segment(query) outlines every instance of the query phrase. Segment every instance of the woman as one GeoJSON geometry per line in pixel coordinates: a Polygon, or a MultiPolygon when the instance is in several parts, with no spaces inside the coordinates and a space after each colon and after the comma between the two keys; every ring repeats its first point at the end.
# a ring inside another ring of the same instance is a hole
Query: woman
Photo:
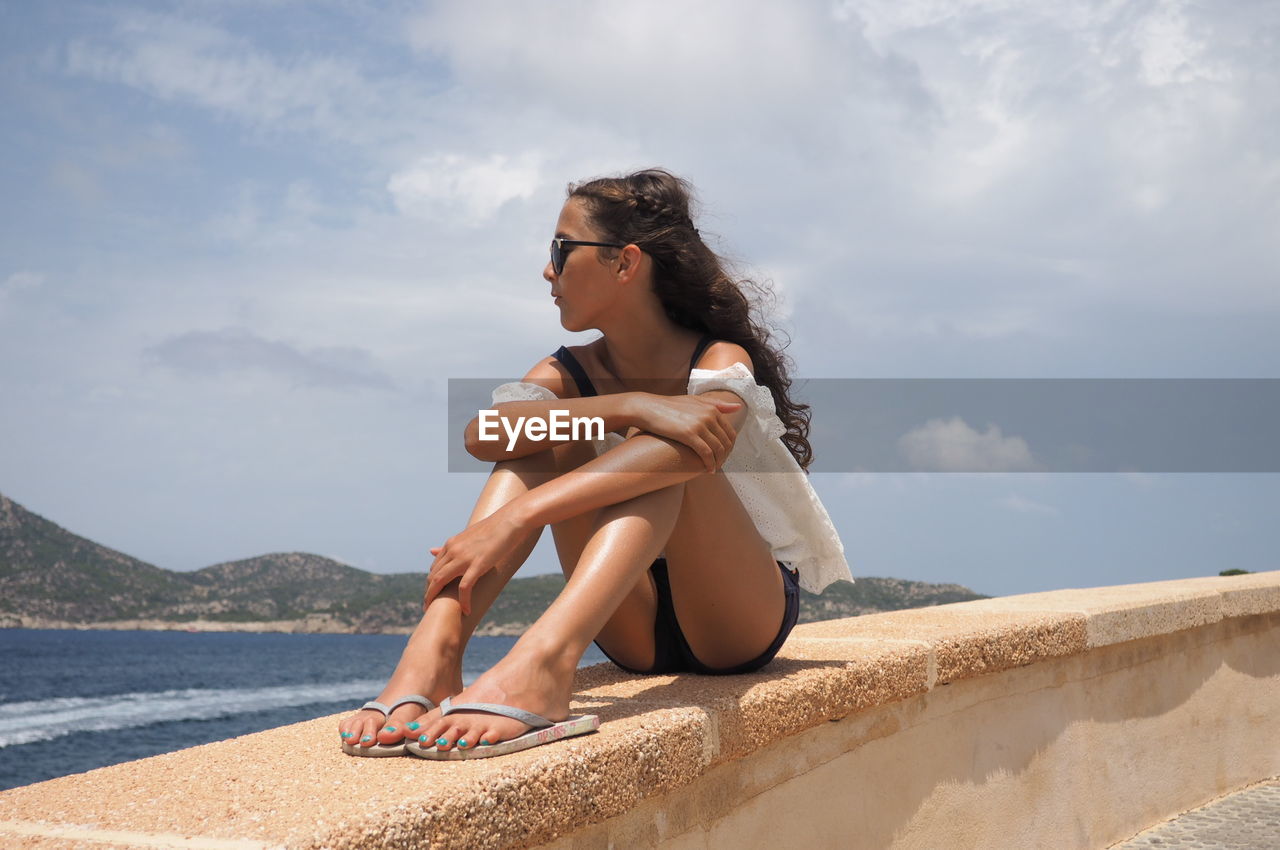
{"type": "Polygon", "coordinates": [[[588,345],[562,348],[533,367],[522,381],[495,389],[493,402],[502,417],[548,418],[552,409],[604,420],[605,439],[552,442],[521,435],[515,443],[481,440],[477,418],[466,429],[467,450],[495,466],[465,529],[436,548],[425,595],[425,613],[379,700],[342,721],[339,728],[348,754],[393,755],[405,751],[436,759],[492,755],[595,728],[594,718],[568,718],[574,671],[592,640],[621,668],[638,673],[738,673],[758,669],[774,657],[798,617],[798,583],[815,592],[850,574],[838,538],[802,469],[810,464],[808,407],[789,400],[787,366],[753,318],[748,299],[692,225],[688,183],[657,169],[570,186],[544,273],[567,331],[599,330],[603,336],[588,345]],[[567,581],[563,592],[502,660],[464,690],[461,677],[462,650],[476,625],[549,524],[567,581]]]}

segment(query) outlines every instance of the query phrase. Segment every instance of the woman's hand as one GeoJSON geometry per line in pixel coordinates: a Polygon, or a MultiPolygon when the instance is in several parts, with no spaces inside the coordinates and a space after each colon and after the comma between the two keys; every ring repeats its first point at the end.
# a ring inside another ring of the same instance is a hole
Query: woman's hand
{"type": "Polygon", "coordinates": [[[668,396],[646,393],[635,393],[633,416],[636,426],[645,431],[675,440],[689,447],[705,462],[708,472],[714,473],[728,457],[736,438],[736,432],[726,416],[742,407],[742,402],[729,402],[692,395],[668,396]]]}
{"type": "Polygon", "coordinates": [[[501,508],[489,516],[474,523],[449,539],[441,546],[429,549],[435,560],[430,569],[424,597],[424,610],[439,593],[452,581],[459,579],[458,600],[464,615],[471,613],[471,593],[474,586],[483,575],[501,565],[518,546],[526,531],[501,508]]]}

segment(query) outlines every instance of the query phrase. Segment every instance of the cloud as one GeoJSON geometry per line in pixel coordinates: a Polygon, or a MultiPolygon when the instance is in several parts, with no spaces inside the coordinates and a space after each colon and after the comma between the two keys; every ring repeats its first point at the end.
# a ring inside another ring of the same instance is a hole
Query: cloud
{"type": "Polygon", "coordinates": [[[363,349],[336,347],[301,350],[283,342],[264,339],[243,328],[227,328],[216,331],[193,331],[172,337],[146,350],[145,355],[151,361],[178,371],[196,375],[213,376],[241,372],[264,373],[303,386],[339,388],[365,388],[386,389],[392,386],[390,379],[374,364],[372,356],[363,349]]]}
{"type": "Polygon", "coordinates": [[[45,280],[45,274],[25,270],[12,273],[0,281],[0,316],[2,316],[7,304],[11,298],[22,292],[36,290],[44,286],[45,280]]]}
{"type": "Polygon", "coordinates": [[[933,419],[901,436],[897,442],[899,449],[912,467],[919,471],[965,472],[1014,472],[1035,471],[1041,468],[1036,462],[1025,440],[1015,436],[1005,437],[998,426],[989,424],[985,432],[979,433],[958,416],[948,420],[933,419]]]}
{"type": "Polygon", "coordinates": [[[1017,494],[1011,494],[997,501],[999,505],[1012,511],[1025,514],[1031,514],[1056,517],[1061,515],[1061,511],[1057,507],[1032,500],[1017,494]]]}
{"type": "Polygon", "coordinates": [[[22,290],[31,289],[42,286],[46,280],[44,274],[28,271],[19,271],[11,274],[0,283],[0,295],[17,292],[22,290]]]}
{"type": "Polygon", "coordinates": [[[388,181],[387,188],[402,213],[430,219],[461,219],[469,225],[479,225],[492,218],[503,205],[511,200],[532,198],[542,182],[536,156],[528,154],[511,157],[498,154],[482,157],[453,154],[434,154],[420,158],[412,165],[392,175],[388,181]]]}
{"type": "Polygon", "coordinates": [[[1123,471],[1119,473],[1121,479],[1127,482],[1136,489],[1146,491],[1155,489],[1163,483],[1164,479],[1160,475],[1156,474],[1134,471],[1123,471]]]}
{"type": "Polygon", "coordinates": [[[69,41],[65,46],[63,68],[70,74],[124,85],[160,99],[195,105],[268,129],[319,130],[330,138],[364,143],[381,136],[388,128],[420,115],[422,101],[404,81],[393,77],[367,77],[356,60],[347,55],[299,53],[291,56],[258,47],[246,38],[208,22],[133,9],[116,12],[114,29],[69,41]]]}
{"type": "Polygon", "coordinates": [[[857,74],[860,57],[857,30],[836,26],[822,3],[753,4],[750,13],[731,0],[716,0],[695,4],[664,0],[641,4],[550,3],[531,5],[482,0],[442,0],[411,20],[407,30],[413,47],[445,59],[460,84],[511,100],[557,100],[566,94],[572,98],[557,104],[566,114],[591,115],[609,122],[632,119],[670,121],[673,114],[698,121],[734,116],[735,120],[770,121],[798,112],[793,102],[807,103],[838,91],[857,74]]]}

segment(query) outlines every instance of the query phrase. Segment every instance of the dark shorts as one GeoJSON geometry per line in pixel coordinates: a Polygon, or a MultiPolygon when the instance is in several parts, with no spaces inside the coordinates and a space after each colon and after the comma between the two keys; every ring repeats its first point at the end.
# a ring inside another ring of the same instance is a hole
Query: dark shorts
{"type": "Polygon", "coordinates": [[[691,672],[707,675],[726,675],[752,672],[761,668],[775,657],[798,620],[799,612],[799,588],[797,575],[777,561],[782,574],[785,597],[785,613],[779,632],[768,648],[756,658],[730,668],[713,668],[705,665],[695,657],[680,627],[675,614],[665,558],[658,558],[650,568],[657,592],[657,614],[655,622],[655,660],[652,669],[639,670],[620,663],[600,647],[601,651],[617,666],[629,672],[646,675],[691,672]]]}

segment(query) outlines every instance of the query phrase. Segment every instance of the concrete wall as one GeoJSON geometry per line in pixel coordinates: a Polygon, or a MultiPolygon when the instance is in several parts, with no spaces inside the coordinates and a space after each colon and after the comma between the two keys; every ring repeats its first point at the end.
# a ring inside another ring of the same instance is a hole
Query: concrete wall
{"type": "Polygon", "coordinates": [[[1280,571],[1250,575],[1059,591],[883,614],[802,626],[768,670],[742,677],[631,677],[601,665],[580,673],[574,710],[601,714],[601,732],[497,759],[466,762],[347,758],[337,750],[336,716],[0,793],[0,846],[403,847],[922,847],[1101,848],[1217,796],[1280,772],[1280,571]]]}
{"type": "Polygon", "coordinates": [[[716,766],[685,788],[648,800],[626,814],[552,844],[556,848],[658,846],[674,848],[778,847],[957,848],[1104,848],[1170,816],[1280,771],[1280,614],[1238,618],[941,685],[929,692],[845,717],[773,743],[747,757],[716,766]]]}

